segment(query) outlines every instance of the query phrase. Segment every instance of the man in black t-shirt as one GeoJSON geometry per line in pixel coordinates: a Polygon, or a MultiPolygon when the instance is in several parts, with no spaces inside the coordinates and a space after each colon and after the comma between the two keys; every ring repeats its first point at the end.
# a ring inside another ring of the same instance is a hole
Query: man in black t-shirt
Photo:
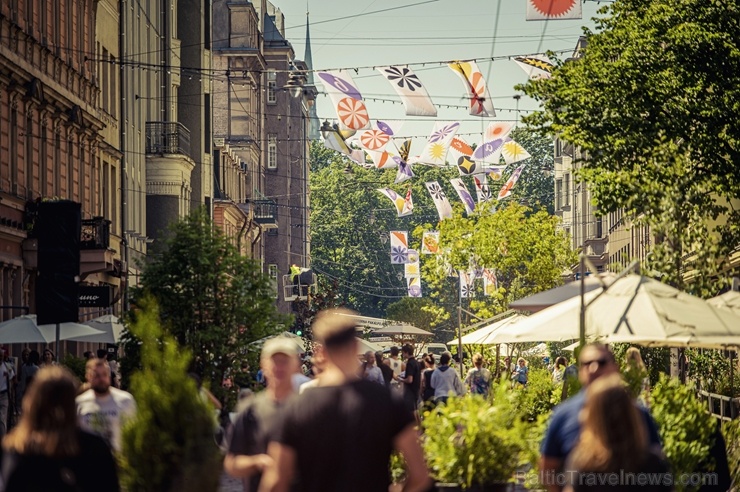
{"type": "Polygon", "coordinates": [[[286,492],[296,476],[301,478],[297,490],[311,492],[368,492],[387,491],[390,482],[389,463],[391,453],[395,448],[405,457],[408,473],[404,491],[421,491],[429,489],[430,481],[412,417],[405,408],[402,400],[393,395],[387,388],[359,378],[357,372],[357,353],[356,328],[353,318],[345,315],[355,313],[345,310],[331,310],[319,313],[312,325],[314,335],[323,344],[326,361],[324,370],[319,376],[318,385],[307,390],[289,404],[283,416],[282,426],[268,446],[268,454],[275,461],[264,474],[260,492],[286,492]]]}
{"type": "Polygon", "coordinates": [[[266,341],[262,350],[260,365],[267,379],[267,388],[250,399],[237,417],[228,437],[228,452],[224,462],[225,471],[234,477],[243,479],[245,492],[257,492],[263,470],[273,462],[267,454],[267,447],[271,434],[279,425],[281,413],[285,406],[286,401],[293,393],[292,377],[298,370],[297,345],[291,340],[280,336],[266,341]]]}
{"type": "Polygon", "coordinates": [[[406,360],[406,364],[404,373],[404,377],[398,377],[397,380],[403,383],[403,397],[406,407],[414,416],[418,424],[419,421],[418,408],[418,402],[420,393],[421,377],[421,372],[420,367],[413,354],[414,350],[410,344],[405,344],[402,348],[402,352],[403,356],[406,360]]]}

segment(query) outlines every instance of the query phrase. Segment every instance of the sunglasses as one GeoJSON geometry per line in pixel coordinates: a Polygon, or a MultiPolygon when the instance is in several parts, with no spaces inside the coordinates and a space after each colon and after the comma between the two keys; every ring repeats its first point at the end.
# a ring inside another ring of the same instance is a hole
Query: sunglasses
{"type": "Polygon", "coordinates": [[[607,358],[603,357],[601,358],[586,361],[582,361],[580,364],[581,367],[589,367],[593,364],[597,364],[599,368],[600,368],[607,364],[609,361],[607,358]]]}

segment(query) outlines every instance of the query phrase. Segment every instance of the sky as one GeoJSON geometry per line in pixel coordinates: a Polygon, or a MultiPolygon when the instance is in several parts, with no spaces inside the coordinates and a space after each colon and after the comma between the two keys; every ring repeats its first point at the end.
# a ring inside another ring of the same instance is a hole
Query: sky
{"type": "MultiPolygon", "coordinates": [[[[583,3],[583,19],[576,20],[525,21],[526,0],[309,0],[308,7],[305,0],[271,0],[285,15],[286,35],[299,59],[304,58],[306,11],[310,12],[313,69],[358,69],[350,73],[365,100],[371,119],[404,120],[401,134],[415,137],[411,153],[420,150],[435,121],[461,121],[460,134],[472,133],[464,138],[472,143],[477,142],[489,121],[515,121],[517,117],[516,107],[523,111],[537,109],[538,103],[524,96],[516,102],[514,85],[527,81],[527,75],[514,61],[504,59],[491,62],[489,58],[540,53],[547,51],[564,51],[565,58],[572,53],[583,26],[593,27],[592,19],[603,2],[590,1],[583,3]],[[407,117],[402,104],[386,79],[371,67],[409,63],[424,84],[438,109],[438,117],[407,117]],[[486,80],[497,114],[495,118],[470,117],[466,108],[446,108],[445,105],[467,106],[463,85],[459,77],[442,62],[473,58],[488,58],[477,63],[486,80]],[[389,99],[396,103],[376,101],[372,98],[389,99]]],[[[337,120],[329,97],[320,93],[317,102],[319,119],[337,120]]],[[[324,92],[322,84],[317,79],[316,84],[320,92],[324,92]]]]}

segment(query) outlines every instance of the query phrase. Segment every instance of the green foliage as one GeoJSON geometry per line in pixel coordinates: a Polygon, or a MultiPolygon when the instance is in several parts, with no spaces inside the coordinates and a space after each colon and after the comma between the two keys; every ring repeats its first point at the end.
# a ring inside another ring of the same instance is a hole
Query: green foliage
{"type": "Polygon", "coordinates": [[[120,361],[121,381],[121,388],[127,390],[130,388],[132,374],[141,369],[141,341],[126,327],[121,336],[120,344],[123,349],[123,356],[120,361]]]}
{"type": "MultiPolygon", "coordinates": [[[[711,470],[714,466],[709,455],[713,439],[712,435],[717,424],[713,417],[709,415],[691,387],[683,384],[677,379],[662,375],[657,385],[653,388],[651,412],[658,425],[663,448],[674,476],[711,470]]],[[[677,482],[676,487],[679,492],[695,490],[697,489],[677,482]]]]}
{"type": "Polygon", "coordinates": [[[731,478],[734,484],[740,484],[740,419],[736,419],[729,422],[723,422],[721,430],[726,444],[728,461],[731,478]]]}
{"type": "MultiPolygon", "coordinates": [[[[670,372],[670,348],[664,347],[638,347],[646,367],[651,387],[657,383],[661,375],[670,372]]],[[[631,345],[627,343],[618,343],[610,345],[616,359],[621,365],[624,372],[625,368],[624,363],[625,354],[627,350],[631,345]]]]}
{"type": "Polygon", "coordinates": [[[690,361],[690,376],[697,384],[699,388],[709,392],[729,396],[735,396],[740,394],[740,376],[736,368],[731,370],[731,364],[737,362],[737,359],[730,360],[726,353],[716,350],[708,350],[690,349],[686,351],[690,361]]]}
{"type": "Polygon", "coordinates": [[[79,381],[84,382],[86,379],[85,372],[86,360],[83,358],[77,357],[71,354],[66,354],[62,360],[61,364],[71,371],[73,375],[77,377],[79,381]]]}
{"type": "Polygon", "coordinates": [[[727,256],[740,242],[740,176],[735,165],[740,159],[740,123],[735,115],[740,97],[740,8],[733,2],[707,2],[703,0],[618,0],[603,8],[594,32],[587,31],[587,45],[579,58],[561,64],[550,79],[530,81],[523,88],[525,93],[542,101],[545,110],[525,117],[526,122],[580,148],[588,157],[581,162],[580,177],[586,181],[595,204],[602,213],[623,210],[627,222],[648,225],[658,240],[646,269],[668,283],[681,287],[687,274],[693,276],[689,289],[704,296],[717,290],[716,274],[726,268],[727,256]]]}
{"type": "Polygon", "coordinates": [[[207,382],[211,382],[217,396],[225,374],[245,356],[251,342],[280,331],[279,325],[290,326],[290,320],[277,313],[270,282],[256,261],[243,256],[211,221],[201,209],[172,226],[171,233],[160,250],[144,266],[140,287],[135,293],[136,303],[144,295],[153,295],[161,309],[161,317],[168,331],[182,347],[188,348],[194,356],[194,370],[207,382]]]}
{"type": "Polygon", "coordinates": [[[214,440],[215,423],[212,406],[200,397],[196,382],[186,374],[191,358],[188,350],[181,347],[171,336],[164,334],[160,325],[158,309],[153,301],[142,299],[131,330],[142,341],[141,350],[142,369],[131,377],[131,390],[137,402],[137,415],[123,427],[122,478],[127,491],[132,492],[217,491],[220,465],[220,454],[214,440]]]}
{"type": "Polygon", "coordinates": [[[528,383],[526,387],[515,385],[514,395],[516,395],[515,402],[516,412],[520,415],[522,419],[535,421],[539,416],[547,416],[554,406],[559,403],[562,391],[562,384],[553,384],[552,375],[545,368],[539,369],[530,369],[528,383]]]}
{"type": "Polygon", "coordinates": [[[317,292],[308,299],[294,301],[292,307],[295,314],[294,332],[301,331],[303,338],[310,340],[312,337],[311,325],[314,318],[319,312],[323,310],[342,306],[341,294],[337,281],[329,281],[324,277],[318,277],[317,288],[317,292]]]}
{"type": "Polygon", "coordinates": [[[505,383],[497,388],[493,404],[477,395],[468,395],[458,398],[450,398],[446,404],[425,412],[423,423],[424,431],[423,446],[428,465],[434,478],[440,482],[457,483],[467,487],[509,482],[522,460],[529,456],[524,453],[528,427],[517,418],[513,401],[505,383]]]}
{"type": "MultiPolygon", "coordinates": [[[[438,313],[434,302],[428,298],[417,298],[405,297],[387,306],[385,318],[392,320],[407,323],[424,330],[431,331],[442,322],[438,313]]],[[[448,337],[443,337],[446,343],[448,337]]]]}

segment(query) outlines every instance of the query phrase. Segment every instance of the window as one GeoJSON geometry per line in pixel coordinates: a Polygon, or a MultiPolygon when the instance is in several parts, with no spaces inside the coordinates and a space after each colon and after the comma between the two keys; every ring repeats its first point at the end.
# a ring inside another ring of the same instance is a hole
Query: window
{"type": "Polygon", "coordinates": [[[274,298],[278,298],[278,265],[274,264],[270,264],[268,267],[268,275],[270,279],[273,289],[274,298]]]}
{"type": "Polygon", "coordinates": [[[570,173],[565,173],[564,176],[564,184],[565,202],[565,206],[570,206],[570,173]]]}
{"type": "Polygon", "coordinates": [[[273,170],[277,169],[277,136],[274,134],[270,134],[268,137],[268,149],[267,164],[267,168],[273,170]]]}
{"type": "Polygon", "coordinates": [[[277,95],[276,91],[277,87],[277,75],[274,69],[267,72],[267,100],[268,104],[277,104],[277,95]]]}
{"type": "Polygon", "coordinates": [[[108,78],[110,65],[108,63],[108,53],[107,49],[103,48],[102,53],[101,74],[102,82],[100,86],[101,91],[100,95],[102,100],[102,108],[105,112],[110,114],[109,101],[113,102],[111,97],[110,99],[109,86],[109,82],[108,78]]]}
{"type": "Polygon", "coordinates": [[[562,180],[558,179],[555,183],[556,191],[555,189],[556,201],[555,209],[557,210],[561,210],[562,208],[562,180]]]}

